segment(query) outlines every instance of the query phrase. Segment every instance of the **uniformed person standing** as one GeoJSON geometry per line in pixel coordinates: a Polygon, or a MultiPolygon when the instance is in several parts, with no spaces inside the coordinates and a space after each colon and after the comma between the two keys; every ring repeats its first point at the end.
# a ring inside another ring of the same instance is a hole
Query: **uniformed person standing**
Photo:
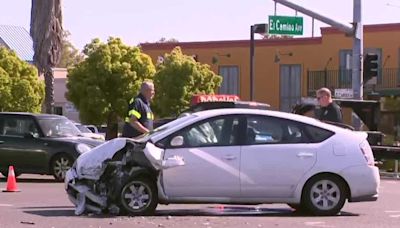
{"type": "Polygon", "coordinates": [[[127,115],[125,119],[125,123],[123,128],[122,137],[130,137],[128,138],[136,137],[140,135],[148,132],[153,129],[153,124],[154,116],[151,110],[150,106],[150,102],[154,96],[155,92],[153,83],[149,81],[144,81],[141,85],[140,91],[139,95],[131,99],[128,106],[128,111],[127,115]]]}
{"type": "Polygon", "coordinates": [[[319,103],[320,106],[319,115],[317,115],[318,119],[322,121],[336,122],[341,123],[343,122],[342,112],[340,106],[333,102],[331,92],[328,88],[322,88],[317,91],[317,99],[319,103]]]}

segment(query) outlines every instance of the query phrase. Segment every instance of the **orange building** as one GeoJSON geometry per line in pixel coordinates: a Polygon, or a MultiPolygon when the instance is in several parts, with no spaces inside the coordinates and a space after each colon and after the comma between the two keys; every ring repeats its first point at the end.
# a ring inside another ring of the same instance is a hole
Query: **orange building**
{"type": "MultiPolygon", "coordinates": [[[[325,86],[334,90],[338,88],[351,88],[351,59],[352,39],[333,27],[321,28],[321,37],[305,38],[266,39],[255,41],[254,70],[254,97],[256,101],[268,103],[277,108],[284,111],[289,111],[294,104],[300,101],[301,97],[315,96],[315,89],[325,86]]],[[[248,100],[250,96],[250,40],[233,40],[229,41],[191,42],[167,43],[141,43],[142,50],[151,56],[155,64],[159,57],[170,52],[175,46],[180,46],[186,55],[196,55],[198,61],[210,65],[212,70],[223,77],[223,83],[218,92],[238,95],[244,100],[248,100]]],[[[364,97],[373,91],[383,95],[392,95],[400,94],[400,23],[392,24],[364,25],[364,53],[374,53],[378,55],[378,64],[379,68],[378,77],[368,82],[364,89],[364,97]]]]}

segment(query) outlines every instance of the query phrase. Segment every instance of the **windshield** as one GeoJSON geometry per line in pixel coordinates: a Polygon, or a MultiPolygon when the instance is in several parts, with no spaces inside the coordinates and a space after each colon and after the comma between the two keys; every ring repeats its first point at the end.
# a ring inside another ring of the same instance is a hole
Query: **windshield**
{"type": "Polygon", "coordinates": [[[38,120],[39,124],[41,127],[46,138],[47,137],[64,137],[75,136],[79,136],[81,132],[79,130],[69,119],[59,117],[61,118],[46,118],[40,119],[38,120]]]}
{"type": "Polygon", "coordinates": [[[135,138],[135,139],[139,141],[144,142],[148,141],[150,138],[155,136],[159,134],[159,133],[171,128],[171,127],[180,125],[185,122],[196,117],[196,115],[190,114],[189,115],[180,117],[151,131],[148,133],[143,134],[135,138]]]}
{"type": "Polygon", "coordinates": [[[85,126],[80,124],[76,124],[74,125],[78,128],[80,132],[85,133],[92,133],[92,131],[85,126]]]}

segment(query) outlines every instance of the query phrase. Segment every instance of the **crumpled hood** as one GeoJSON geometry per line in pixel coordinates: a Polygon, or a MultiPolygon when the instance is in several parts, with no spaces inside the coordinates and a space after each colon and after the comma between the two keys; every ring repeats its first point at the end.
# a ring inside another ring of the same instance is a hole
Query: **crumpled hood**
{"type": "Polygon", "coordinates": [[[99,179],[103,171],[104,167],[102,167],[105,160],[110,159],[120,150],[125,147],[126,143],[126,138],[116,138],[106,142],[98,146],[87,152],[80,155],[76,161],[76,166],[75,166],[79,179],[83,178],[92,179],[96,180],[99,179]]]}

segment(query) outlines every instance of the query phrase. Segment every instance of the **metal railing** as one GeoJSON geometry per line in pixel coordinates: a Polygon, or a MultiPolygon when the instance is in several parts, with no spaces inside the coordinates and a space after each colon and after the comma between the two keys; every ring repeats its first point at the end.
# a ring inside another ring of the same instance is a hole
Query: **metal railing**
{"type": "MultiPolygon", "coordinates": [[[[315,91],[322,87],[326,87],[331,89],[331,90],[339,88],[352,88],[352,70],[340,70],[307,70],[307,89],[308,95],[314,95],[315,91]]],[[[385,89],[389,89],[400,88],[400,68],[382,68],[378,70],[378,76],[373,86],[376,90],[385,89]]]]}

